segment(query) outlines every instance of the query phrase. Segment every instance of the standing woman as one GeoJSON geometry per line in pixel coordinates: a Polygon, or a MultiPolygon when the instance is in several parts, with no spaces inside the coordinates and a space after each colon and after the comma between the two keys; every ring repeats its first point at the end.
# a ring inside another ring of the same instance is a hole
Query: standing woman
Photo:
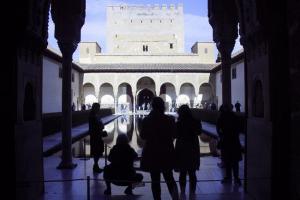
{"type": "Polygon", "coordinates": [[[190,108],[186,105],[182,105],[178,110],[178,115],[179,115],[177,123],[176,121],[177,133],[177,138],[175,146],[176,158],[177,162],[175,167],[180,171],[179,180],[181,190],[181,194],[184,195],[186,186],[186,178],[187,174],[189,175],[190,187],[190,194],[195,194],[196,186],[197,183],[196,170],[199,170],[200,164],[200,150],[199,139],[198,137],[201,133],[202,127],[201,122],[193,118],[190,108]]]}
{"type": "Polygon", "coordinates": [[[103,155],[104,149],[104,143],[102,139],[102,137],[103,137],[107,136],[107,132],[103,131],[104,127],[103,123],[99,119],[98,121],[97,115],[99,114],[100,110],[100,104],[98,103],[93,103],[89,116],[89,129],[90,139],[91,151],[91,155],[94,159],[93,172],[97,173],[101,173],[104,169],[99,168],[98,162],[100,157],[103,155]]]}

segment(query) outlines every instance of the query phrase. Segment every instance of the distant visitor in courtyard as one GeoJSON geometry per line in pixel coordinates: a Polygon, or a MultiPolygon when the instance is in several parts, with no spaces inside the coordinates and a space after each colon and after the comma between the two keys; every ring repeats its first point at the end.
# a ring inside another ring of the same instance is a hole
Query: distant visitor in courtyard
{"type": "Polygon", "coordinates": [[[211,110],[213,110],[213,111],[217,110],[217,107],[215,103],[213,103],[215,102],[211,103],[211,110]]]}
{"type": "Polygon", "coordinates": [[[104,168],[104,174],[103,176],[106,182],[107,188],[103,193],[107,195],[111,195],[111,183],[121,186],[127,186],[124,193],[128,195],[132,195],[133,184],[141,182],[143,178],[142,174],[136,172],[133,165],[135,160],[138,158],[138,155],[133,148],[129,145],[129,141],[127,135],[123,134],[119,134],[117,138],[116,144],[111,150],[109,154],[108,159],[111,163],[104,168]]]}
{"type": "Polygon", "coordinates": [[[173,171],[175,163],[175,151],[173,143],[174,139],[176,135],[176,127],[174,118],[170,116],[164,114],[165,109],[164,102],[161,97],[154,97],[152,100],[152,109],[148,116],[143,119],[141,128],[140,137],[145,141],[145,145],[142,152],[141,169],[145,171],[150,173],[152,183],[151,184],[152,191],[154,200],[161,200],[160,174],[162,173],[168,187],[169,192],[171,195],[173,200],[179,199],[178,190],[175,180],[173,176],[173,171]]]}
{"type": "Polygon", "coordinates": [[[239,101],[238,100],[235,104],[235,108],[236,112],[240,112],[241,103],[240,105],[239,101]]]}
{"type": "Polygon", "coordinates": [[[190,195],[194,195],[196,190],[197,179],[196,174],[196,170],[199,170],[200,164],[200,146],[198,137],[201,133],[202,129],[201,121],[194,118],[190,109],[187,105],[182,105],[178,110],[178,121],[176,122],[177,134],[176,138],[177,138],[175,146],[176,158],[176,168],[179,172],[179,180],[181,192],[181,195],[185,195],[186,183],[186,178],[187,174],[189,175],[190,195]]]}
{"type": "Polygon", "coordinates": [[[100,173],[104,170],[99,167],[98,162],[101,156],[103,156],[104,148],[104,143],[102,139],[102,137],[106,137],[108,132],[104,131],[104,126],[102,122],[98,119],[98,115],[100,111],[100,104],[98,103],[93,103],[92,106],[89,116],[89,133],[90,137],[91,153],[92,158],[93,156],[94,161],[93,168],[93,172],[98,173],[100,173]]]}

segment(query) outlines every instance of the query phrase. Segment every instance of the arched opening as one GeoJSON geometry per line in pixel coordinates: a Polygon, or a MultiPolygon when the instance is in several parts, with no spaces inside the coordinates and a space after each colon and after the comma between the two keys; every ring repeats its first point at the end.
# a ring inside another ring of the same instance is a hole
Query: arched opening
{"type": "Polygon", "coordinates": [[[101,109],[102,108],[114,108],[115,106],[115,100],[113,91],[113,87],[112,85],[108,83],[105,83],[100,86],[99,96],[101,109]]]}
{"type": "Polygon", "coordinates": [[[154,94],[151,90],[147,89],[142,89],[144,90],[139,91],[137,95],[137,102],[138,110],[150,110],[151,100],[153,99],[154,95],[154,94]]]}
{"type": "Polygon", "coordinates": [[[91,108],[92,104],[96,102],[98,102],[95,92],[95,88],[93,84],[89,83],[85,83],[83,86],[83,90],[84,104],[84,108],[82,107],[82,109],[86,109],[85,108],[87,109],[91,108]]]}
{"type": "Polygon", "coordinates": [[[85,83],[83,86],[83,94],[85,98],[87,95],[95,95],[93,96],[97,95],[95,93],[95,88],[93,84],[89,83],[85,83]]]}
{"type": "Polygon", "coordinates": [[[129,113],[127,112],[132,111],[133,105],[133,96],[131,86],[127,83],[123,83],[118,86],[117,110],[119,112],[123,112],[129,113]]]}
{"type": "Polygon", "coordinates": [[[27,83],[25,87],[24,99],[23,108],[23,120],[26,121],[34,120],[35,119],[36,107],[34,95],[35,94],[34,89],[31,83],[27,83]]]}
{"type": "Polygon", "coordinates": [[[109,95],[105,95],[103,96],[102,96],[100,100],[100,104],[101,108],[114,108],[114,100],[113,96],[109,95]]]}
{"type": "Polygon", "coordinates": [[[171,83],[165,83],[161,85],[160,90],[160,96],[166,103],[165,108],[166,106],[166,110],[170,111],[174,111],[175,109],[176,99],[176,95],[175,86],[171,83]]]}
{"type": "Polygon", "coordinates": [[[87,109],[90,109],[93,103],[94,103],[98,102],[97,98],[93,95],[87,95],[85,98],[84,104],[87,106],[87,109]]]}
{"type": "Polygon", "coordinates": [[[188,96],[184,94],[181,95],[179,95],[176,100],[176,102],[177,108],[181,106],[182,105],[186,104],[189,105],[190,108],[190,100],[189,96],[188,96]]]}
{"type": "Polygon", "coordinates": [[[151,91],[154,95],[156,94],[155,91],[155,83],[153,79],[149,77],[143,77],[139,79],[137,83],[137,91],[139,91],[143,89],[147,89],[151,91]]]}
{"type": "Polygon", "coordinates": [[[208,83],[202,83],[199,89],[199,94],[196,96],[195,101],[195,105],[199,105],[199,107],[201,107],[205,109],[208,109],[209,107],[213,102],[213,91],[211,85],[208,83]]]}
{"type": "Polygon", "coordinates": [[[187,104],[191,107],[194,107],[195,90],[194,86],[190,83],[183,83],[180,88],[180,92],[178,97],[177,100],[177,107],[179,107],[179,104],[187,104]],[[185,102],[188,100],[190,102],[185,102]]]}

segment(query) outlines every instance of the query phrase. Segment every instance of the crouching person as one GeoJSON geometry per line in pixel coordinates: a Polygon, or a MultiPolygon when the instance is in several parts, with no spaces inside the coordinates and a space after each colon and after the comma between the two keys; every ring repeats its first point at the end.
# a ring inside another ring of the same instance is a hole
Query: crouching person
{"type": "Polygon", "coordinates": [[[143,175],[136,172],[133,166],[134,161],[138,156],[134,149],[128,144],[129,142],[127,135],[123,134],[119,134],[117,138],[116,144],[111,150],[108,157],[110,164],[105,167],[103,176],[106,182],[107,188],[103,193],[107,195],[111,195],[111,183],[120,186],[127,186],[124,193],[128,195],[132,195],[133,185],[143,180],[143,175]]]}

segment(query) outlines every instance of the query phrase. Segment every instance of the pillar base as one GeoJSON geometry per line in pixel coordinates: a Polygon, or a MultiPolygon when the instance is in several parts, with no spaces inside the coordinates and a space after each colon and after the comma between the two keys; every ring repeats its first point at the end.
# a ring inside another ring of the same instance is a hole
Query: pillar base
{"type": "Polygon", "coordinates": [[[60,169],[73,169],[77,167],[77,164],[70,162],[63,162],[63,161],[55,168],[60,169]]]}

